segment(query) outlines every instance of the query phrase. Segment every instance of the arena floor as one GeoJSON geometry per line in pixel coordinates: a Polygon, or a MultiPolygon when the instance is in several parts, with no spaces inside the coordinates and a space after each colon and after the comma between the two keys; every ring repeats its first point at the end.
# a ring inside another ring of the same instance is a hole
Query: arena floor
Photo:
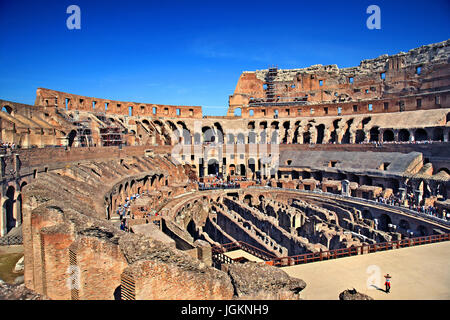
{"type": "Polygon", "coordinates": [[[304,300],[333,300],[338,299],[339,293],[347,289],[353,289],[366,294],[377,300],[385,299],[390,300],[450,300],[450,242],[446,242],[437,243],[350,257],[341,258],[336,260],[318,262],[302,265],[286,267],[282,269],[291,276],[303,279],[307,284],[301,295],[304,300]],[[384,292],[384,276],[387,272],[391,275],[391,292],[388,294],[384,292]]]}

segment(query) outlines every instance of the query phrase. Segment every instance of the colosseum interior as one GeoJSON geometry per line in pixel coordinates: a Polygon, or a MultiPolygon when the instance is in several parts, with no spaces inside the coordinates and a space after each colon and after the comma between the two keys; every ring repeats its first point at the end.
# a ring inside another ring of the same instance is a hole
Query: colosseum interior
{"type": "Polygon", "coordinates": [[[283,70],[275,67],[242,73],[232,94],[226,116],[203,115],[201,106],[162,105],[113,100],[38,88],[34,106],[1,99],[0,128],[2,145],[1,164],[1,189],[0,242],[22,239],[24,250],[24,283],[27,288],[50,299],[85,300],[122,299],[299,299],[307,283],[282,271],[282,267],[351,255],[361,255],[410,245],[416,241],[450,240],[450,75],[450,39],[389,56],[361,61],[359,66],[341,69],[334,65],[315,65],[307,68],[283,70]],[[254,277],[264,278],[264,285],[255,286],[254,277]],[[237,258],[227,253],[245,251],[237,258]]]}

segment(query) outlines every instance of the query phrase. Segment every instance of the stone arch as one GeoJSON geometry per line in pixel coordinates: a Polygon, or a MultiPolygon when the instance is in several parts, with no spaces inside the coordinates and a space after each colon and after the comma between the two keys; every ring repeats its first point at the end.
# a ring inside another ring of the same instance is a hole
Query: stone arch
{"type": "Polygon", "coordinates": [[[311,134],[309,130],[303,133],[303,144],[310,144],[311,142],[311,134]]]}
{"type": "Polygon", "coordinates": [[[121,297],[121,285],[119,285],[114,291],[113,296],[114,300],[122,300],[121,297]]]}
{"type": "Polygon", "coordinates": [[[219,163],[217,159],[211,159],[209,160],[208,161],[208,167],[207,174],[210,175],[217,175],[219,172],[219,163]]]}
{"type": "Polygon", "coordinates": [[[224,140],[224,132],[222,127],[220,123],[215,121],[214,126],[216,128],[217,142],[223,144],[224,140]]]}
{"type": "Polygon", "coordinates": [[[251,144],[255,144],[256,142],[256,133],[254,131],[250,131],[248,135],[248,143],[251,144]]]}
{"type": "Polygon", "coordinates": [[[433,131],[433,136],[432,140],[435,141],[439,141],[443,142],[444,140],[444,132],[442,128],[434,128],[433,131]]]}
{"type": "Polygon", "coordinates": [[[415,141],[423,141],[428,140],[428,135],[425,129],[421,128],[419,128],[415,130],[414,135],[415,141]]]}
{"type": "Polygon", "coordinates": [[[273,133],[272,131],[271,142],[273,144],[279,143],[278,142],[278,132],[276,129],[273,133]]]}
{"type": "Polygon", "coordinates": [[[365,141],[365,134],[364,130],[360,129],[359,128],[356,132],[355,137],[355,143],[361,143],[365,141]]]}
{"type": "Polygon", "coordinates": [[[77,134],[76,130],[71,130],[68,135],[67,137],[68,141],[68,146],[70,147],[72,146],[74,141],[77,134]]]}
{"type": "Polygon", "coordinates": [[[190,145],[191,143],[192,145],[192,136],[190,131],[187,127],[185,123],[182,121],[178,121],[177,123],[182,129],[182,134],[184,142],[184,144],[190,145]]]}
{"type": "Polygon", "coordinates": [[[410,229],[410,225],[408,221],[404,219],[401,219],[399,222],[399,227],[405,230],[409,230],[410,229]]]}
{"type": "Polygon", "coordinates": [[[16,218],[14,217],[15,189],[14,187],[10,185],[7,189],[5,196],[6,199],[3,205],[3,209],[5,213],[6,221],[6,231],[7,233],[16,226],[16,218]]]}
{"type": "Polygon", "coordinates": [[[347,121],[346,125],[347,127],[345,132],[342,138],[341,143],[344,144],[349,144],[350,142],[350,134],[351,136],[350,130],[351,126],[353,123],[354,119],[351,119],[347,121]]]}
{"type": "Polygon", "coordinates": [[[380,127],[376,126],[370,129],[370,140],[368,141],[373,142],[378,142],[379,140],[379,128],[380,127]]]}
{"type": "Polygon", "coordinates": [[[246,174],[246,168],[245,164],[241,164],[239,165],[240,167],[240,174],[241,176],[245,176],[246,174]]]}
{"type": "Polygon", "coordinates": [[[238,107],[236,108],[235,108],[233,112],[234,116],[241,117],[242,115],[242,108],[238,107]]]}
{"type": "Polygon", "coordinates": [[[14,111],[11,106],[7,105],[6,105],[2,107],[2,111],[7,113],[11,115],[13,115],[14,111]]]}
{"type": "Polygon", "coordinates": [[[216,138],[216,135],[213,129],[207,126],[203,126],[205,127],[202,127],[202,132],[203,142],[215,142],[216,138]]]}
{"type": "Polygon", "coordinates": [[[398,141],[403,142],[408,142],[410,139],[410,133],[409,131],[405,129],[401,129],[398,134],[398,141]]]}
{"type": "Polygon", "coordinates": [[[383,132],[383,141],[386,142],[393,142],[395,139],[394,133],[393,131],[388,129],[383,132]]]}
{"type": "Polygon", "coordinates": [[[256,163],[255,159],[251,158],[249,158],[248,161],[248,166],[247,166],[249,170],[253,173],[255,173],[256,169],[256,163]]]}
{"type": "Polygon", "coordinates": [[[239,133],[237,136],[237,143],[244,144],[245,144],[245,135],[243,133],[239,133]]]}
{"type": "Polygon", "coordinates": [[[418,225],[417,230],[418,234],[421,236],[426,236],[428,235],[428,231],[426,227],[422,225],[418,225]]]}
{"type": "Polygon", "coordinates": [[[323,124],[321,124],[316,127],[317,131],[317,139],[316,143],[318,144],[322,144],[323,142],[325,129],[325,125],[323,124]]]}
{"type": "Polygon", "coordinates": [[[380,218],[379,219],[379,224],[378,228],[383,231],[388,231],[389,228],[388,225],[393,223],[389,215],[387,214],[381,214],[380,218]]]}
{"type": "Polygon", "coordinates": [[[249,194],[248,194],[244,196],[243,202],[250,206],[252,206],[252,204],[253,196],[249,194]]]}
{"type": "Polygon", "coordinates": [[[230,133],[228,133],[227,136],[227,144],[233,144],[236,142],[234,141],[235,137],[234,134],[230,133]]]}

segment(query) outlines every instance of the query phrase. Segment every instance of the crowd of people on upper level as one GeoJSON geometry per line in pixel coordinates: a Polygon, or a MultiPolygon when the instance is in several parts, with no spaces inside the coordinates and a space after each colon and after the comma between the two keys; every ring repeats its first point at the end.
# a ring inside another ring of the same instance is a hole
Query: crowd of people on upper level
{"type": "MultiPolygon", "coordinates": [[[[204,190],[223,189],[235,189],[240,188],[240,185],[234,180],[227,181],[222,178],[218,176],[214,176],[214,180],[210,182],[197,182],[199,190],[204,191],[204,190]]],[[[243,179],[245,178],[245,180],[246,180],[245,176],[243,179]]]]}
{"type": "Polygon", "coordinates": [[[445,208],[440,214],[436,207],[432,205],[417,205],[417,200],[415,195],[411,193],[405,195],[405,199],[401,199],[399,194],[395,195],[391,195],[388,199],[381,196],[377,197],[375,201],[386,204],[394,206],[400,206],[408,208],[419,213],[429,215],[437,218],[444,219],[450,222],[450,213],[446,213],[445,208]]]}
{"type": "Polygon", "coordinates": [[[18,146],[14,143],[6,142],[4,142],[0,140],[0,148],[4,150],[11,150],[11,151],[16,149],[20,146],[18,146]]]}

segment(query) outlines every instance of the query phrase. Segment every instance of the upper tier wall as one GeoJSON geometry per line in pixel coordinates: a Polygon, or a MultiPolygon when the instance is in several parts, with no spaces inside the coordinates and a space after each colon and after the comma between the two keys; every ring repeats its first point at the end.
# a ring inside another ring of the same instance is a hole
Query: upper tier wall
{"type": "Polygon", "coordinates": [[[76,110],[96,112],[100,112],[108,114],[113,114],[137,116],[172,117],[189,118],[202,118],[202,110],[201,106],[184,106],[164,105],[144,103],[119,101],[108,99],[89,97],[42,88],[37,88],[35,105],[46,106],[54,106],[69,110],[76,110]]]}
{"type": "Polygon", "coordinates": [[[315,116],[341,114],[363,113],[368,111],[370,103],[374,112],[393,112],[407,110],[439,108],[443,104],[448,104],[448,95],[450,88],[450,40],[442,42],[425,46],[411,50],[407,53],[400,53],[392,56],[384,55],[374,59],[362,61],[358,67],[340,69],[335,65],[322,66],[316,65],[306,68],[285,70],[281,69],[269,74],[269,69],[242,73],[233,95],[229,99],[228,115],[233,115],[236,108],[242,108],[242,117],[248,117],[251,109],[256,116],[272,117],[275,109],[282,112],[288,110],[291,115],[301,116],[298,110],[302,109],[301,113],[309,114],[310,108],[302,108],[303,104],[316,106],[315,116]]]}

